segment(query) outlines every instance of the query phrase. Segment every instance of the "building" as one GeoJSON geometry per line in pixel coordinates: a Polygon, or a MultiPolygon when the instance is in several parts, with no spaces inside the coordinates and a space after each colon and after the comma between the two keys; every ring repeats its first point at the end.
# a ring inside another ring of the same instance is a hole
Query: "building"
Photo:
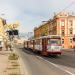
{"type": "Polygon", "coordinates": [[[50,22],[48,20],[47,22],[43,24],[37,28],[36,26],[34,29],[34,37],[37,38],[41,36],[45,36],[49,35],[49,24],[50,22]]]}
{"type": "Polygon", "coordinates": [[[6,23],[6,21],[2,18],[0,18],[0,36],[4,37],[5,33],[4,26],[6,23]]]}
{"type": "Polygon", "coordinates": [[[75,33],[75,15],[74,14],[70,14],[65,12],[61,12],[63,13],[59,13],[58,15],[55,15],[51,22],[49,30],[50,29],[50,31],[49,31],[50,35],[54,34],[59,35],[61,35],[62,39],[61,42],[62,40],[62,47],[65,48],[72,48],[73,46],[73,40],[72,40],[75,33]]]}
{"type": "Polygon", "coordinates": [[[3,49],[5,45],[4,44],[7,39],[7,35],[6,37],[7,34],[6,34],[4,26],[5,26],[6,22],[6,20],[2,18],[0,18],[0,46],[1,48],[1,44],[3,49]],[[1,43],[2,41],[2,45],[1,43]]]}
{"type": "Polygon", "coordinates": [[[73,46],[73,39],[72,41],[74,34],[75,36],[75,17],[74,13],[70,14],[71,13],[62,12],[58,14],[53,17],[53,19],[52,19],[45,24],[39,27],[34,29],[34,37],[39,37],[42,35],[40,34],[47,35],[60,35],[62,39],[61,38],[62,46],[62,47],[67,49],[68,48],[72,48],[73,46]],[[48,34],[45,33],[46,31],[47,33],[48,34]],[[44,28],[44,26],[45,26],[45,27],[44,28]]]}

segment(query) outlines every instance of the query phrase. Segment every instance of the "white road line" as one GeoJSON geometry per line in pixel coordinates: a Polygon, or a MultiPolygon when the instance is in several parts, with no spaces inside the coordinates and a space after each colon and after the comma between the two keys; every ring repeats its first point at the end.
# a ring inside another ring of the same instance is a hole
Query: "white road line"
{"type": "Polygon", "coordinates": [[[67,70],[64,70],[71,75],[75,75],[75,74],[74,74],[67,70]]]}
{"type": "Polygon", "coordinates": [[[39,56],[35,56],[47,62],[55,67],[60,69],[60,70],[64,71],[70,75],[75,75],[75,74],[67,70],[65,70],[65,69],[60,67],[60,66],[53,63],[47,60],[46,60],[43,58],[39,56]]]}

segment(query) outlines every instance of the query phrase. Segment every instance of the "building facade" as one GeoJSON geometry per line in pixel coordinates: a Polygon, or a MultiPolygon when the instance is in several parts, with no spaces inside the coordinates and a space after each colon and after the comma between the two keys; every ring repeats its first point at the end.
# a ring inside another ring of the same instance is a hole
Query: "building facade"
{"type": "Polygon", "coordinates": [[[54,16],[53,20],[51,21],[50,28],[49,27],[50,31],[49,32],[51,36],[52,34],[61,35],[62,41],[61,39],[62,45],[62,47],[67,49],[68,48],[73,48],[73,39],[72,41],[74,34],[75,36],[75,16],[72,14],[67,13],[63,12],[59,14],[54,16]]]}
{"type": "Polygon", "coordinates": [[[43,37],[45,35],[60,35],[62,39],[61,38],[62,46],[62,47],[67,49],[68,48],[73,48],[73,39],[72,41],[74,34],[75,36],[75,15],[74,14],[70,14],[65,12],[62,12],[58,14],[53,17],[53,19],[52,19],[45,24],[39,27],[34,29],[34,36],[36,37],[40,37],[42,33],[43,37]],[[47,32],[47,33],[46,34],[46,32],[47,32]],[[43,35],[43,33],[44,33],[44,34],[43,35]]]}
{"type": "Polygon", "coordinates": [[[7,39],[7,34],[6,34],[4,26],[5,26],[6,22],[6,20],[2,18],[0,18],[0,49],[1,47],[4,51],[5,46],[5,42],[7,39]]]}
{"type": "Polygon", "coordinates": [[[4,27],[5,23],[5,20],[1,18],[0,19],[0,36],[4,37],[5,33],[4,27]]]}
{"type": "Polygon", "coordinates": [[[51,22],[47,22],[41,25],[42,26],[36,27],[34,29],[34,38],[39,38],[37,37],[45,36],[49,35],[49,23],[51,22]]]}

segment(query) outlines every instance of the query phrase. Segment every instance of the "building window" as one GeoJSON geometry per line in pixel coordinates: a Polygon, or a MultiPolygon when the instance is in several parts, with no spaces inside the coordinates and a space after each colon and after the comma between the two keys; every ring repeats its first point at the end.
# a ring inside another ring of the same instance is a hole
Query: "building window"
{"type": "Polygon", "coordinates": [[[72,48],[72,45],[69,47],[72,48]]]}
{"type": "Polygon", "coordinates": [[[72,39],[70,39],[70,43],[72,43],[72,39]]]}
{"type": "Polygon", "coordinates": [[[64,49],[64,46],[63,47],[64,49]]]}
{"type": "Polygon", "coordinates": [[[62,44],[64,44],[64,39],[62,39],[62,44]]]}
{"type": "Polygon", "coordinates": [[[72,20],[69,21],[71,27],[73,24],[72,20]]]}
{"type": "Polygon", "coordinates": [[[72,34],[72,28],[70,31],[70,34],[72,34]]]}
{"type": "Polygon", "coordinates": [[[65,24],[65,20],[63,19],[61,19],[61,26],[64,26],[65,24]]]}
{"type": "Polygon", "coordinates": [[[63,29],[61,32],[63,37],[65,33],[63,29]]]}

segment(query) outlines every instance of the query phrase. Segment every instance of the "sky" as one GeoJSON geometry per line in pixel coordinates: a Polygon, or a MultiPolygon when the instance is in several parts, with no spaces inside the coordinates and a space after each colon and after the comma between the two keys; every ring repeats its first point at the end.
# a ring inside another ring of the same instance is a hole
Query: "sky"
{"type": "Polygon", "coordinates": [[[71,12],[73,11],[74,13],[75,7],[75,3],[72,2],[75,2],[75,0],[0,0],[0,16],[6,19],[7,23],[14,23],[12,22],[19,21],[20,23],[19,32],[23,33],[32,32],[34,29],[34,27],[37,27],[41,25],[42,23],[42,21],[46,21],[51,18],[53,17],[55,11],[55,13],[57,13],[61,11],[65,8],[67,9],[64,9],[71,12]],[[74,4],[71,4],[72,3],[74,4]],[[2,15],[3,14],[5,15],[2,15]]]}

